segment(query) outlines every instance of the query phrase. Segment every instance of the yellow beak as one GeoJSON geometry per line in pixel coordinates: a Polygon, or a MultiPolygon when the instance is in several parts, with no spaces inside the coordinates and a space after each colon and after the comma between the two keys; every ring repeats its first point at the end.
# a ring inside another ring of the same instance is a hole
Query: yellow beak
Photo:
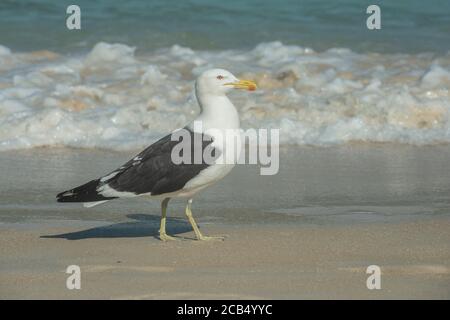
{"type": "Polygon", "coordinates": [[[248,80],[239,80],[236,82],[227,83],[224,85],[230,85],[237,89],[245,89],[251,91],[252,91],[256,90],[257,86],[255,82],[248,80]]]}

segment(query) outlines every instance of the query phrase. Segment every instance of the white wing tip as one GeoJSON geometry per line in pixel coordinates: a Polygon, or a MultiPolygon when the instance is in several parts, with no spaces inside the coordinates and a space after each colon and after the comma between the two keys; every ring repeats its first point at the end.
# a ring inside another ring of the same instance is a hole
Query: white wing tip
{"type": "Polygon", "coordinates": [[[104,203],[108,201],[109,200],[104,200],[100,201],[92,202],[87,202],[83,203],[83,206],[87,208],[90,208],[104,203]]]}

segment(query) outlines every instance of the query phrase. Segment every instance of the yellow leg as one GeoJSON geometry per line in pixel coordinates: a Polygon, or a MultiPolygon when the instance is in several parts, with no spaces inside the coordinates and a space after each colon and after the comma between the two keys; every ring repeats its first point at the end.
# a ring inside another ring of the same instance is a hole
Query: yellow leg
{"type": "Polygon", "coordinates": [[[224,240],[224,237],[220,236],[204,236],[200,231],[193,217],[191,209],[192,199],[189,199],[186,206],[186,210],[185,211],[189,221],[198,240],[206,241],[211,240],[224,240]]]}
{"type": "Polygon", "coordinates": [[[177,239],[171,236],[167,235],[166,230],[166,218],[168,202],[169,202],[170,198],[166,198],[162,201],[161,208],[162,206],[161,220],[160,225],[159,236],[160,240],[165,241],[173,240],[177,240],[177,239]]]}

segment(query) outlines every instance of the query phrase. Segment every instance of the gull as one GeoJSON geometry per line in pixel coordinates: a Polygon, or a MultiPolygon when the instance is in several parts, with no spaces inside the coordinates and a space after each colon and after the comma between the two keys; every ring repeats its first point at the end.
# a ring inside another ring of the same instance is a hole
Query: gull
{"type": "Polygon", "coordinates": [[[195,85],[195,94],[201,111],[198,117],[181,129],[176,130],[157,141],[120,167],[101,177],[90,181],[78,187],[57,194],[57,202],[83,202],[85,207],[90,207],[119,198],[132,198],[140,196],[161,199],[161,217],[159,233],[159,238],[164,241],[178,239],[166,233],[166,220],[168,203],[171,198],[182,198],[187,199],[185,213],[193,229],[197,240],[223,240],[223,237],[206,236],[201,233],[193,217],[191,208],[194,196],[200,191],[220,180],[230,172],[235,164],[225,161],[224,157],[228,149],[234,148],[241,141],[236,141],[230,144],[228,140],[224,143],[224,130],[240,130],[240,124],[239,114],[226,94],[233,89],[245,89],[251,91],[256,90],[256,84],[249,80],[240,80],[227,70],[221,69],[211,69],[202,73],[197,79],[195,85]],[[194,153],[203,152],[208,149],[214,157],[214,161],[206,161],[202,158],[200,162],[196,161],[174,161],[174,149],[180,144],[179,139],[174,139],[174,135],[179,136],[181,130],[188,134],[191,148],[194,153]],[[199,151],[195,145],[196,138],[201,142],[199,151]]]}

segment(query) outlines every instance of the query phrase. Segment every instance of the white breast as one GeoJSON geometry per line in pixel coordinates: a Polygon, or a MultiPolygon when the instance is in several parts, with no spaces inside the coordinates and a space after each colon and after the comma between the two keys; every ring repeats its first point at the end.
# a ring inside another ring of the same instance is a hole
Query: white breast
{"type": "MultiPolygon", "coordinates": [[[[195,121],[201,121],[202,132],[196,132],[207,134],[213,138],[212,146],[220,153],[216,163],[201,171],[198,176],[189,181],[183,189],[186,192],[196,192],[216,182],[224,177],[231,171],[240,155],[241,147],[241,143],[239,131],[240,126],[240,122],[238,113],[234,106],[228,98],[224,96],[207,96],[201,98],[202,112],[195,121]]],[[[195,126],[191,123],[190,128],[195,131],[195,126]]]]}

